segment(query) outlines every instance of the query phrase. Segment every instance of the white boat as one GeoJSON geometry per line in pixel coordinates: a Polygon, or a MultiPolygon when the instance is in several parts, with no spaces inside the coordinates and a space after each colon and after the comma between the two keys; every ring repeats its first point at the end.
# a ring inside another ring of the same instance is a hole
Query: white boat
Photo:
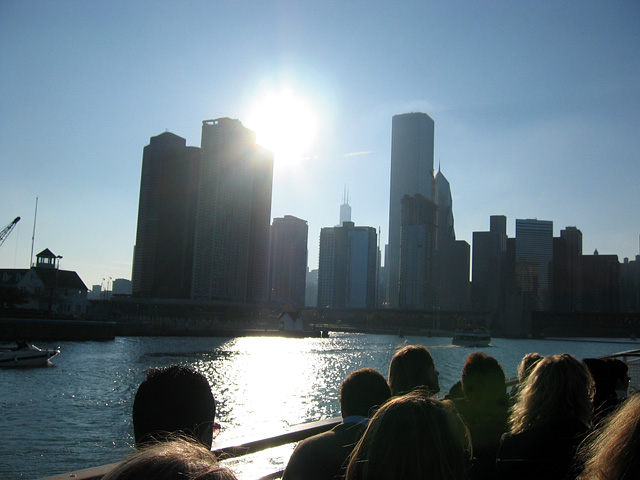
{"type": "Polygon", "coordinates": [[[455,332],[452,340],[452,344],[455,345],[469,347],[484,347],[489,346],[491,339],[489,332],[485,329],[481,327],[470,327],[470,326],[455,332]]]}
{"type": "Polygon", "coordinates": [[[50,359],[60,353],[58,349],[41,349],[33,345],[20,342],[17,347],[7,348],[0,349],[0,367],[30,367],[43,366],[48,364],[50,359]]]}

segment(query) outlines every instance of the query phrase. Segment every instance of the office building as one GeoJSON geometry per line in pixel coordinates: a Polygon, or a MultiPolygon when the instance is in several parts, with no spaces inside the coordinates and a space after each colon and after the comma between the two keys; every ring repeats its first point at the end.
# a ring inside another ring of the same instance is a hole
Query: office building
{"type": "Polygon", "coordinates": [[[268,292],[269,235],[273,169],[273,154],[255,143],[255,133],[244,127],[240,121],[228,118],[202,121],[201,164],[198,187],[198,204],[196,216],[192,293],[192,298],[225,301],[235,303],[253,303],[266,301],[268,292]]]}
{"type": "Polygon", "coordinates": [[[490,231],[473,232],[472,284],[472,306],[479,311],[498,312],[504,305],[507,278],[506,271],[507,262],[506,255],[507,249],[506,216],[496,215],[490,217],[490,231]]]}
{"type": "Polygon", "coordinates": [[[402,219],[402,199],[407,195],[411,197],[419,195],[426,200],[433,202],[438,201],[434,197],[434,176],[433,172],[434,144],[434,121],[427,115],[423,113],[409,113],[394,116],[392,120],[392,140],[391,163],[389,216],[389,244],[385,261],[385,268],[388,281],[387,293],[389,306],[398,307],[399,299],[400,258],[402,219]]]}
{"type": "Polygon", "coordinates": [[[269,301],[282,305],[289,304],[295,307],[303,307],[305,303],[305,283],[307,272],[307,253],[308,226],[306,221],[286,214],[283,218],[275,218],[271,226],[269,299],[269,301]]]}
{"type": "Polygon", "coordinates": [[[352,222],[344,222],[342,226],[322,228],[320,238],[318,282],[318,308],[374,308],[376,304],[377,260],[378,254],[376,229],[372,227],[358,227],[352,222]]]}
{"type": "Polygon", "coordinates": [[[522,295],[528,299],[531,310],[545,311],[550,309],[551,304],[550,285],[550,268],[553,256],[553,222],[534,219],[516,219],[516,272],[517,284],[522,295]]]}
{"type": "Polygon", "coordinates": [[[589,312],[594,312],[615,313],[620,311],[621,280],[620,265],[617,255],[600,255],[596,249],[593,255],[582,255],[582,286],[583,290],[582,303],[582,311],[589,312]]]}
{"type": "Polygon", "coordinates": [[[437,207],[434,202],[420,195],[410,196],[406,194],[402,201],[401,234],[398,307],[408,309],[433,309],[437,304],[436,273],[437,207]]]}
{"type": "Polygon", "coordinates": [[[193,244],[197,198],[197,183],[200,159],[200,149],[196,147],[186,147],[186,140],[168,131],[150,139],[149,145],[144,148],[143,153],[136,240],[134,251],[132,277],[132,293],[137,296],[161,298],[189,298],[191,289],[193,244]]]}
{"type": "Polygon", "coordinates": [[[560,237],[554,237],[553,242],[552,283],[553,311],[573,312],[582,310],[582,232],[575,227],[570,226],[560,231],[560,237]]]}

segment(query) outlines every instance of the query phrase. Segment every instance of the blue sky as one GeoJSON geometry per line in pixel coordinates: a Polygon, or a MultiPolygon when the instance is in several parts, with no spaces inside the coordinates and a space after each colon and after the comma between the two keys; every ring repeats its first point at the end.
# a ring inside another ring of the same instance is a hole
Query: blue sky
{"type": "Polygon", "coordinates": [[[471,243],[473,231],[488,230],[490,214],[507,215],[509,236],[515,236],[515,218],[553,220],[555,236],[569,224],[583,230],[584,253],[601,252],[632,258],[638,254],[640,225],[640,3],[629,1],[408,2],[202,1],[0,1],[0,228],[19,215],[22,220],[0,250],[0,268],[26,268],[29,263],[35,199],[39,197],[35,252],[48,248],[62,257],[61,268],[77,271],[89,287],[105,278],[129,278],[135,238],[142,150],[151,137],[168,130],[187,139],[187,145],[199,146],[202,120],[229,116],[246,122],[255,106],[270,92],[286,89],[305,101],[316,121],[315,141],[295,158],[275,159],[272,217],[295,215],[309,222],[309,266],[316,268],[320,228],[337,224],[344,186],[348,185],[354,223],[381,228],[383,244],[387,236],[392,115],[414,111],[427,112],[435,121],[435,160],[451,184],[457,238],[471,243]]]}

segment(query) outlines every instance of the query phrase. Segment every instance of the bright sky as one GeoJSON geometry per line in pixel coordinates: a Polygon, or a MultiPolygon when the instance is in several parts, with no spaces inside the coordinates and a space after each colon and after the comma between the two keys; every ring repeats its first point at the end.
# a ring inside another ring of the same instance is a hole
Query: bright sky
{"type": "Polygon", "coordinates": [[[416,111],[428,113],[435,121],[435,161],[451,183],[457,238],[471,243],[473,231],[489,230],[489,215],[507,215],[509,237],[515,235],[515,218],[553,220],[555,237],[568,225],[583,231],[584,253],[598,252],[633,258],[638,254],[640,225],[640,3],[634,1],[425,1],[385,2],[224,1],[0,0],[0,230],[18,215],[23,219],[0,249],[0,268],[25,268],[29,265],[35,201],[39,197],[35,253],[47,248],[62,256],[61,269],[76,270],[89,288],[109,278],[130,278],[135,239],[142,151],[149,138],[168,130],[187,139],[187,145],[200,146],[201,120],[223,117],[238,118],[276,151],[271,217],[294,215],[309,221],[309,266],[316,269],[320,228],[338,224],[344,188],[347,184],[355,224],[381,228],[383,244],[387,237],[392,115],[416,111]],[[292,110],[299,120],[292,124],[286,117],[292,110]],[[260,117],[274,118],[266,128],[260,117]]]}

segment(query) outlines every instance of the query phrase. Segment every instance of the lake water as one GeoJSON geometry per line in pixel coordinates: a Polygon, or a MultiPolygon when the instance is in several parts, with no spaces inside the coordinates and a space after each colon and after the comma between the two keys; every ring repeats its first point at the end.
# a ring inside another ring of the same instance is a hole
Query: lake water
{"type": "MultiPolygon", "coordinates": [[[[218,338],[119,337],[109,342],[65,342],[54,344],[37,344],[42,348],[60,347],[61,352],[49,368],[15,369],[0,369],[0,479],[33,479],[119,461],[132,453],[133,442],[131,416],[133,398],[146,369],[179,363],[189,365],[207,376],[217,402],[217,420],[223,427],[216,443],[226,444],[237,439],[251,439],[272,436],[296,424],[339,416],[338,389],[341,381],[352,371],[364,367],[375,368],[386,376],[390,360],[397,347],[407,344],[422,344],[430,348],[439,372],[442,392],[446,392],[459,378],[464,359],[475,349],[451,346],[449,338],[407,337],[337,333],[326,339],[295,339],[264,337],[218,338]]],[[[608,342],[493,339],[492,346],[482,350],[498,359],[503,366],[508,377],[516,375],[517,366],[524,354],[535,351],[544,355],[567,352],[579,358],[593,357],[638,348],[637,342],[608,342]]],[[[232,464],[239,478],[252,479],[269,473],[285,463],[292,445],[262,455],[251,462],[232,464]]]]}

